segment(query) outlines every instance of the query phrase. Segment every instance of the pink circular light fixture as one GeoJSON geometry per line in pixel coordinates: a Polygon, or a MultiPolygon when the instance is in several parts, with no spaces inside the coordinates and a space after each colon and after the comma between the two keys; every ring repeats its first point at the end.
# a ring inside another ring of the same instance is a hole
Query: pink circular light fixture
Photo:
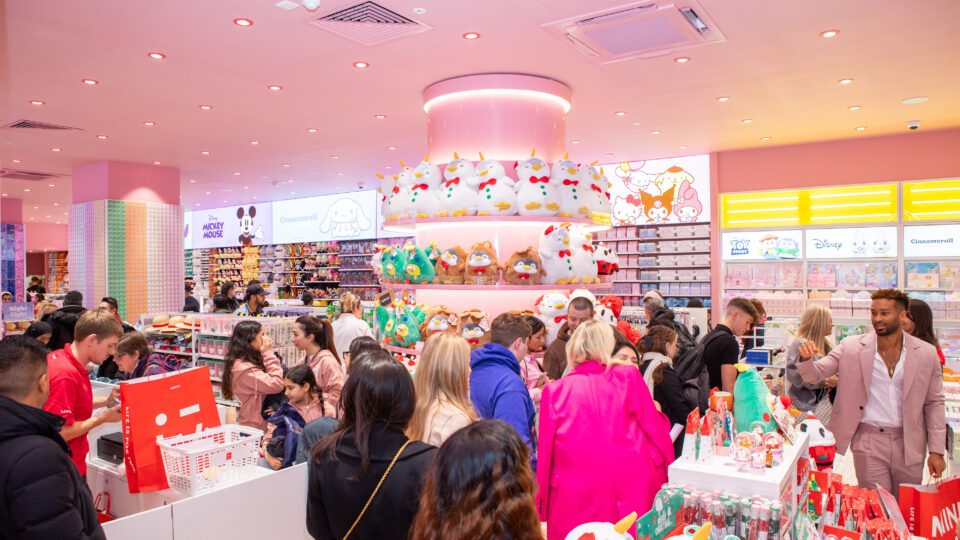
{"type": "Polygon", "coordinates": [[[852,84],[853,80],[852,78],[846,78],[838,80],[838,84],[846,86],[852,84]]]}
{"type": "Polygon", "coordinates": [[[54,152],[60,152],[62,149],[58,147],[55,147],[50,149],[54,152]]]}
{"type": "Polygon", "coordinates": [[[152,127],[156,125],[157,124],[153,121],[145,121],[144,120],[143,125],[147,127],[152,127]]]}
{"type": "Polygon", "coordinates": [[[827,30],[822,32],[819,34],[821,38],[825,38],[827,39],[835,37],[840,34],[839,30],[831,29],[832,30],[827,30]]]}
{"type": "Polygon", "coordinates": [[[674,63],[682,64],[686,63],[690,61],[690,57],[678,57],[674,59],[674,63]]]}
{"type": "Polygon", "coordinates": [[[101,134],[102,135],[97,135],[97,139],[101,140],[105,140],[109,138],[108,137],[107,135],[103,135],[101,134]]]}
{"type": "Polygon", "coordinates": [[[858,105],[854,105],[854,106],[847,107],[849,111],[854,112],[859,111],[861,108],[862,107],[858,105]]]}
{"type": "Polygon", "coordinates": [[[199,105],[199,109],[207,111],[212,110],[213,107],[209,105],[199,105]]]}
{"type": "Polygon", "coordinates": [[[268,88],[269,90],[274,91],[280,91],[284,88],[282,86],[278,85],[269,85],[268,88]]]}
{"type": "Polygon", "coordinates": [[[725,103],[729,101],[730,99],[730,97],[726,96],[720,96],[722,97],[718,97],[717,100],[720,103],[725,103]]]}
{"type": "Polygon", "coordinates": [[[364,69],[368,68],[370,64],[368,62],[364,61],[357,61],[353,63],[353,66],[358,69],[364,69]]]}
{"type": "Polygon", "coordinates": [[[92,79],[81,79],[81,83],[85,85],[92,86],[98,85],[99,81],[92,79]]]}
{"type": "Polygon", "coordinates": [[[156,60],[162,60],[166,59],[166,55],[164,53],[158,52],[150,52],[146,54],[150,58],[156,60]]]}
{"type": "Polygon", "coordinates": [[[250,19],[244,18],[235,18],[232,23],[239,27],[249,27],[253,26],[254,22],[250,19]]]}
{"type": "Polygon", "coordinates": [[[462,35],[463,38],[467,40],[476,40],[480,38],[481,37],[479,33],[475,32],[467,32],[462,35]]]}
{"type": "Polygon", "coordinates": [[[37,106],[41,106],[45,105],[45,101],[39,100],[32,100],[29,102],[33,105],[37,106]]]}
{"type": "Polygon", "coordinates": [[[376,114],[375,117],[375,119],[381,120],[386,118],[386,115],[382,114],[376,114]]]}

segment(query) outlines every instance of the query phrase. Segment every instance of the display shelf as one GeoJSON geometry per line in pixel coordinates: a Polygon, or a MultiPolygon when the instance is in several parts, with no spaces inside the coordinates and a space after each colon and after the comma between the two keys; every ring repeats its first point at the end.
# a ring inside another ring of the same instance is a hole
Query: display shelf
{"type": "MultiPolygon", "coordinates": [[[[382,285],[349,285],[343,284],[345,285],[341,285],[341,288],[371,288],[380,289],[382,285]]],[[[384,284],[389,287],[390,284],[384,284]]]]}
{"type": "Polygon", "coordinates": [[[342,272],[373,272],[373,268],[346,268],[339,270],[342,272]]]}
{"type": "Polygon", "coordinates": [[[691,265],[680,265],[676,266],[620,266],[619,269],[622,270],[662,270],[689,269],[709,269],[712,267],[708,265],[699,265],[695,266],[691,265]]]}
{"type": "Polygon", "coordinates": [[[485,224],[502,225],[520,224],[525,225],[535,225],[540,224],[545,225],[565,223],[584,225],[590,230],[596,231],[607,230],[610,226],[597,224],[590,218],[562,218],[554,216],[469,216],[454,218],[434,218],[397,220],[385,223],[382,228],[388,232],[413,233],[423,229],[445,228],[450,226],[479,225],[485,224]]]}
{"type": "Polygon", "coordinates": [[[659,242],[665,240],[710,240],[711,236],[692,236],[690,237],[647,237],[605,238],[601,240],[606,243],[615,242],[636,241],[639,243],[650,243],[659,242]]]}
{"type": "Polygon", "coordinates": [[[616,284],[637,283],[710,283],[712,280],[679,280],[653,279],[635,279],[627,281],[620,281],[616,280],[612,282],[616,284]]]}
{"type": "Polygon", "coordinates": [[[376,254],[374,253],[364,253],[360,254],[341,254],[338,256],[343,257],[370,257],[376,254]]]}
{"type": "Polygon", "coordinates": [[[195,356],[198,358],[213,360],[223,361],[226,359],[222,356],[213,355],[206,353],[199,353],[195,356]]]}
{"type": "Polygon", "coordinates": [[[155,348],[152,350],[156,353],[175,355],[182,356],[194,357],[194,353],[191,351],[180,351],[168,349],[161,349],[155,348]]]}
{"type": "Polygon", "coordinates": [[[659,256],[682,255],[700,255],[705,253],[701,251],[671,251],[649,252],[638,251],[632,252],[625,252],[617,251],[617,255],[631,255],[655,257],[659,256]]]}
{"type": "Polygon", "coordinates": [[[382,283],[383,288],[391,288],[401,290],[429,290],[452,291],[524,291],[547,290],[555,290],[559,288],[575,288],[579,289],[584,288],[591,291],[598,290],[605,290],[611,287],[613,283],[585,284],[580,283],[566,284],[517,285],[498,284],[494,285],[454,285],[432,284],[416,284],[382,283]]]}

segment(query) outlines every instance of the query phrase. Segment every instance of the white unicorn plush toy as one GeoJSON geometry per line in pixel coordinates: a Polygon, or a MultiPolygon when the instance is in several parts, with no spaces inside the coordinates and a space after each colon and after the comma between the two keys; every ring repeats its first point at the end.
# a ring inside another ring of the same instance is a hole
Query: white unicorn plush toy
{"type": "Polygon", "coordinates": [[[499,161],[492,159],[484,159],[483,153],[480,153],[481,162],[477,165],[476,176],[471,179],[471,183],[476,186],[478,190],[477,215],[482,216],[498,215],[502,216],[517,215],[517,197],[515,187],[516,183],[512,178],[508,177],[503,166],[499,161]]]}
{"type": "Polygon", "coordinates": [[[550,181],[550,166],[543,160],[537,157],[534,149],[531,153],[531,158],[516,163],[515,168],[518,177],[517,194],[520,215],[555,216],[560,209],[557,191],[550,181]]]}
{"type": "Polygon", "coordinates": [[[387,176],[377,173],[376,175],[380,180],[380,186],[379,190],[382,196],[383,205],[382,208],[382,214],[385,222],[400,219],[400,216],[408,213],[405,192],[398,186],[398,175],[387,176]]]}
{"type": "Polygon", "coordinates": [[[573,247],[568,222],[557,225],[550,225],[540,235],[538,251],[541,258],[544,273],[543,284],[565,284],[574,283],[575,274],[573,260],[573,247]]]}
{"type": "Polygon", "coordinates": [[[567,152],[561,162],[554,164],[550,181],[555,187],[558,193],[560,207],[557,216],[566,218],[577,217],[586,218],[590,217],[590,209],[591,196],[588,188],[581,178],[581,168],[575,163],[569,160],[567,152]]]}
{"type": "Polygon", "coordinates": [[[588,194],[587,196],[591,213],[596,213],[610,215],[612,212],[612,207],[609,190],[611,185],[603,173],[603,168],[596,169],[596,160],[588,166],[581,168],[581,183],[588,194]]]}
{"type": "Polygon", "coordinates": [[[437,217],[459,217],[476,215],[478,208],[478,193],[477,186],[470,181],[476,174],[476,168],[471,161],[462,158],[455,152],[453,161],[449,162],[443,172],[445,180],[439,198],[439,211],[436,213],[437,217]]]}
{"type": "Polygon", "coordinates": [[[536,305],[538,316],[545,326],[547,331],[547,337],[546,344],[549,345],[557,337],[559,330],[567,318],[567,311],[570,300],[563,292],[554,290],[538,298],[536,305]]]}
{"type": "Polygon", "coordinates": [[[427,155],[422,162],[413,170],[414,181],[411,187],[411,196],[412,214],[419,219],[434,217],[440,209],[439,195],[440,187],[443,181],[443,177],[438,166],[430,163],[427,155]]]}
{"type": "Polygon", "coordinates": [[[571,282],[574,283],[581,282],[585,284],[595,283],[599,283],[598,272],[598,268],[595,256],[595,249],[592,243],[593,235],[583,225],[569,225],[570,244],[573,258],[573,270],[574,276],[571,282]]]}
{"type": "Polygon", "coordinates": [[[412,190],[414,183],[414,169],[408,166],[401,160],[401,171],[396,175],[395,190],[395,195],[399,201],[399,210],[396,219],[407,219],[413,217],[415,209],[413,203],[414,195],[412,190]]]}

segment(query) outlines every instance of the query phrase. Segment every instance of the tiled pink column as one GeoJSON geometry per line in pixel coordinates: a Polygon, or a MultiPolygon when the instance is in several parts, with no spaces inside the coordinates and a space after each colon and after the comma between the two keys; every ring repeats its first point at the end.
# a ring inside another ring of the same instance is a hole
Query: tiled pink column
{"type": "Polygon", "coordinates": [[[68,258],[71,287],[83,292],[86,307],[92,307],[104,296],[116,297],[120,305],[121,317],[132,322],[145,313],[180,311],[183,304],[183,213],[179,203],[180,169],[119,162],[98,162],[75,168],[73,172],[73,204],[70,213],[70,246],[68,258]]]}
{"type": "Polygon", "coordinates": [[[21,302],[25,301],[25,282],[26,272],[25,258],[26,254],[24,225],[22,219],[22,199],[4,198],[0,200],[0,245],[0,289],[13,293],[14,301],[21,302]]]}

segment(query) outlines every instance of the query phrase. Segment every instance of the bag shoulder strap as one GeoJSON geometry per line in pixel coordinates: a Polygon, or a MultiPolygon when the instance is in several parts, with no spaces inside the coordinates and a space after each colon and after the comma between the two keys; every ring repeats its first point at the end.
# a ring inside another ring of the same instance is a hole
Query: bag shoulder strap
{"type": "Polygon", "coordinates": [[[343,540],[347,540],[366,512],[387,477],[402,453],[412,441],[412,439],[408,439],[401,447],[392,460],[377,484],[375,488],[365,504],[363,508],[343,538],[343,540]]]}

